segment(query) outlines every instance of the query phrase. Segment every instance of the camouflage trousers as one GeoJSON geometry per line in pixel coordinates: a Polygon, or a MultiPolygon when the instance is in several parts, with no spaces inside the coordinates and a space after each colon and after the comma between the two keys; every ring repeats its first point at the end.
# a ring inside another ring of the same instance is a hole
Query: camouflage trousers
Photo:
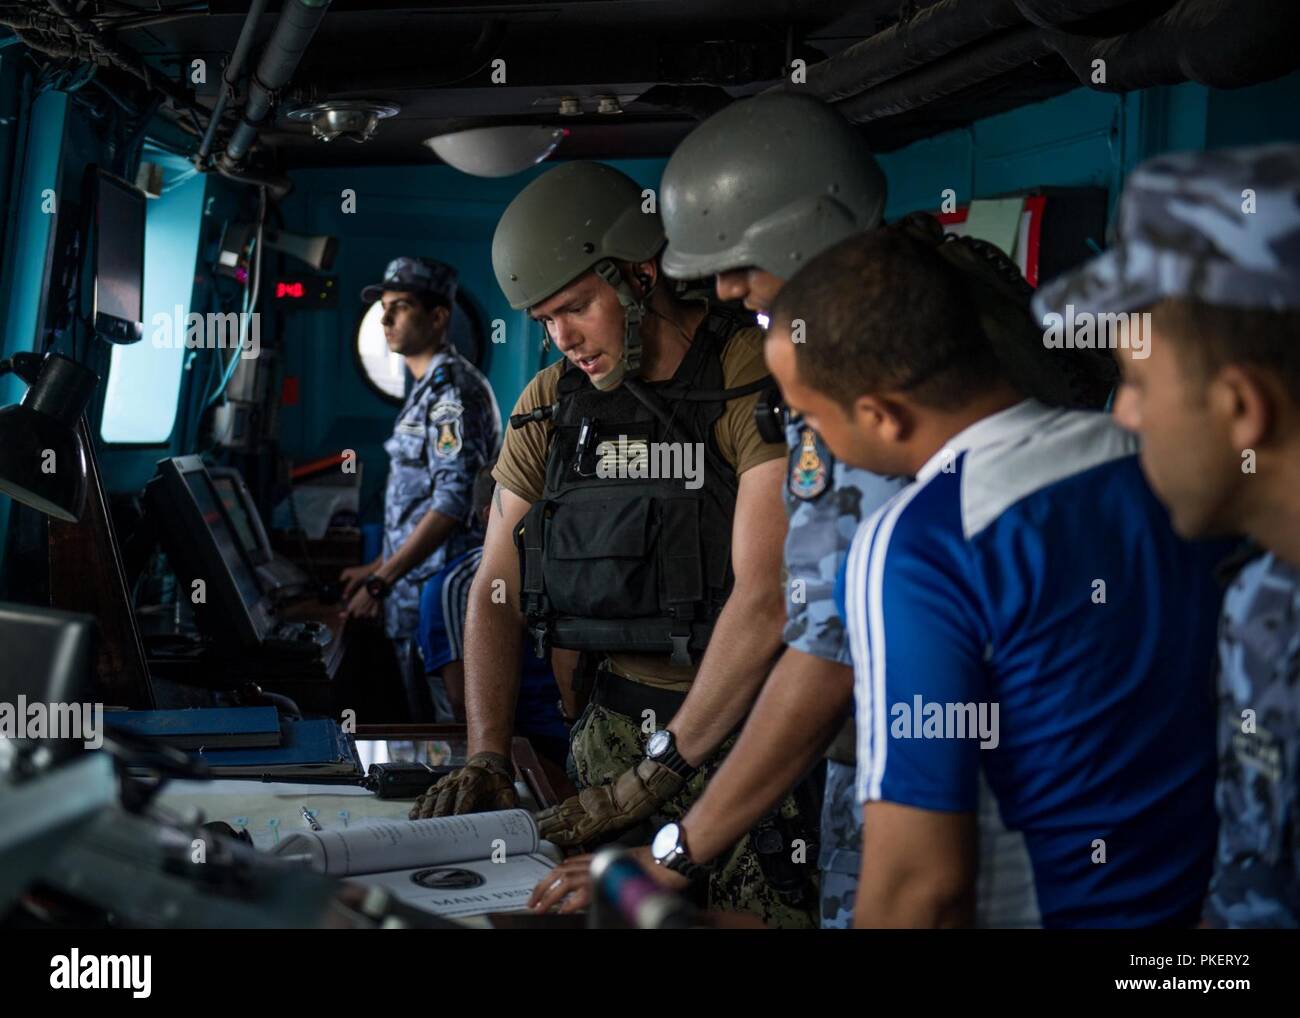
{"type": "Polygon", "coordinates": [[[852,927],[855,899],[860,869],[862,834],[862,811],[856,800],[856,767],[828,759],[821,823],[821,843],[819,864],[821,871],[821,929],[847,929],[852,927]]]}
{"type": "MultiPolygon", "coordinates": [[[[806,852],[791,852],[792,860],[807,873],[801,889],[792,895],[780,892],[766,879],[750,834],[745,836],[726,854],[716,859],[708,882],[707,901],[709,909],[752,913],[769,926],[780,928],[815,928],[817,924],[818,876],[815,859],[804,858],[806,852]]],[[[608,783],[642,759],[648,733],[642,731],[640,722],[593,703],[589,705],[574,727],[571,738],[572,776],[579,789],[608,783]]],[[[682,818],[718,768],[736,739],[733,735],[697,772],[683,790],[644,826],[619,839],[623,844],[645,844],[661,824],[682,818]]],[[[779,807],[782,817],[796,821],[799,811],[792,795],[787,795],[779,807]]]]}

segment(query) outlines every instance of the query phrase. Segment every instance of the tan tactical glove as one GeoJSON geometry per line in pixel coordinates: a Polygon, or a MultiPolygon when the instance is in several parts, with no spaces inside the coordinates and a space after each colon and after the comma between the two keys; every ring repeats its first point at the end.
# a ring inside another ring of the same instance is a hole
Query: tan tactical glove
{"type": "Polygon", "coordinates": [[[418,798],[409,813],[410,820],[514,808],[519,805],[514,785],[513,768],[509,759],[499,754],[488,752],[481,752],[471,757],[464,767],[443,777],[418,798]]]}
{"type": "Polygon", "coordinates": [[[650,817],[660,805],[672,799],[684,785],[684,779],[666,766],[650,759],[642,759],[636,767],[623,773],[612,784],[589,788],[559,805],[535,814],[541,836],[562,847],[597,842],[616,835],[650,817]]]}

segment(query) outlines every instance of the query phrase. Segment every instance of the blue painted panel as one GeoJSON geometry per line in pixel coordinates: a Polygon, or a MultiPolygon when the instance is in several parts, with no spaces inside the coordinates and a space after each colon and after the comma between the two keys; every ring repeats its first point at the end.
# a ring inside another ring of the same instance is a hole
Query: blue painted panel
{"type": "MultiPolygon", "coordinates": [[[[44,92],[31,105],[26,148],[18,188],[17,218],[4,255],[2,285],[6,285],[0,349],[5,355],[37,349],[37,333],[42,306],[44,273],[55,217],[43,209],[44,193],[48,188],[57,194],[61,155],[68,105],[68,96],[58,92],[44,92]]],[[[11,500],[0,494],[0,588],[4,583],[4,554],[11,500]]],[[[0,379],[0,405],[7,405],[21,398],[24,388],[20,380],[7,376],[0,379]]]]}
{"type": "MultiPolygon", "coordinates": [[[[42,286],[55,217],[46,203],[47,189],[58,199],[61,154],[69,97],[63,93],[50,91],[39,95],[32,105],[15,231],[5,257],[3,282],[7,284],[3,347],[5,354],[36,349],[39,320],[43,299],[42,286]]],[[[11,378],[0,381],[0,403],[9,403],[21,396],[21,384],[11,378]]]]}
{"type": "Polygon", "coordinates": [[[891,188],[885,217],[892,220],[910,211],[939,209],[945,188],[955,191],[957,204],[1043,186],[1110,186],[1116,177],[1120,163],[1121,100],[1115,96],[1080,89],[980,121],[968,127],[918,142],[880,158],[891,188]]]}
{"type": "Polygon", "coordinates": [[[1271,141],[1300,139],[1300,72],[1271,82],[1243,89],[1207,91],[1208,116],[1206,145],[1211,148],[1245,145],[1255,145],[1271,141]]]}

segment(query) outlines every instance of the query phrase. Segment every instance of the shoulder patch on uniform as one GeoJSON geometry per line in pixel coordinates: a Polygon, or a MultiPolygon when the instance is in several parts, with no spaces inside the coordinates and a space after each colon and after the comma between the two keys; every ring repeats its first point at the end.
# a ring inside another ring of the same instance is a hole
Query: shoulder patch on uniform
{"type": "Polygon", "coordinates": [[[458,421],[464,413],[464,405],[456,400],[441,400],[434,404],[429,412],[429,423],[434,424],[441,424],[452,421],[458,421]]]}
{"type": "Polygon", "coordinates": [[[437,433],[434,443],[433,450],[435,455],[440,458],[447,459],[454,458],[462,448],[463,442],[461,419],[457,417],[439,422],[435,422],[437,427],[437,433]]]}
{"type": "Polygon", "coordinates": [[[803,428],[799,442],[790,452],[789,489],[794,497],[805,501],[815,499],[825,491],[829,480],[829,453],[822,451],[820,439],[811,428],[803,428]]]}

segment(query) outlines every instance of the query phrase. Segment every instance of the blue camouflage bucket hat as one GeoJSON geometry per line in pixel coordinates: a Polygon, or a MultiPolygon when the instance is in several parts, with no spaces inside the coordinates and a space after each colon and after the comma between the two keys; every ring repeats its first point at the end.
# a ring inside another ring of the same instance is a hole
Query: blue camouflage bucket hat
{"type": "Polygon", "coordinates": [[[427,293],[444,298],[450,308],[454,303],[457,289],[458,275],[454,267],[427,257],[400,256],[390,261],[385,269],[382,283],[366,286],[361,292],[361,300],[366,303],[377,301],[385,290],[427,293]]]}
{"type": "Polygon", "coordinates": [[[1166,154],[1146,161],[1131,174],[1120,201],[1116,242],[1108,252],[1042,287],[1033,300],[1034,314],[1041,320],[1072,307],[1075,313],[1101,314],[1139,310],[1166,298],[1189,298],[1213,305],[1260,310],[1283,311],[1300,307],[1300,144],[1276,144],[1254,148],[1166,154]]]}

